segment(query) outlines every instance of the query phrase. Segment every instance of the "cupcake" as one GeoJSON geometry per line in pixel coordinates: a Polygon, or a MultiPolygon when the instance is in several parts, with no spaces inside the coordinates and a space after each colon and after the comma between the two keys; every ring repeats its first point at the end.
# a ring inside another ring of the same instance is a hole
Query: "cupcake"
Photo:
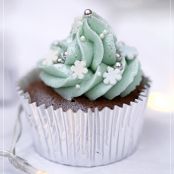
{"type": "Polygon", "coordinates": [[[137,147],[143,123],[143,112],[147,101],[149,86],[149,81],[143,73],[138,58],[138,53],[136,49],[125,44],[124,42],[118,41],[111,28],[104,19],[88,8],[82,17],[76,19],[73,25],[69,36],[65,40],[53,42],[50,48],[49,54],[39,61],[37,67],[30,72],[19,81],[19,92],[21,101],[31,126],[35,149],[39,154],[47,159],[58,163],[75,166],[84,166],[89,167],[109,164],[124,159],[133,153],[137,147]]]}

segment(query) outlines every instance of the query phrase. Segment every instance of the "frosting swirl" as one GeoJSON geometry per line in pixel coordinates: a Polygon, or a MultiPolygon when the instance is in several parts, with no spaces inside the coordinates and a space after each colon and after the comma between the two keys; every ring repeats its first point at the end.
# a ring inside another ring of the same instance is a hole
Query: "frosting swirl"
{"type": "Polygon", "coordinates": [[[140,83],[142,78],[142,72],[139,61],[137,59],[138,54],[136,49],[128,46],[122,42],[118,42],[110,27],[105,20],[92,11],[88,10],[88,12],[86,11],[83,17],[76,19],[69,36],[64,40],[52,44],[49,55],[44,59],[39,62],[40,73],[40,77],[45,84],[55,89],[55,91],[68,100],[83,95],[87,96],[90,100],[94,100],[102,96],[110,100],[120,95],[125,96],[135,89],[140,83]]]}

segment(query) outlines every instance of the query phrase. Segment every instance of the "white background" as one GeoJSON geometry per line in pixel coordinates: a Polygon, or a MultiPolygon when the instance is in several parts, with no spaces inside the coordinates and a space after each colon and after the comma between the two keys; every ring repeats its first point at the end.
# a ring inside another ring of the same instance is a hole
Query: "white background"
{"type": "MultiPolygon", "coordinates": [[[[79,16],[83,14],[84,9],[89,8],[94,10],[108,21],[113,28],[119,40],[136,47],[139,51],[139,57],[144,71],[153,81],[151,92],[159,92],[165,95],[174,95],[174,60],[174,49],[173,22],[170,17],[174,12],[170,13],[170,0],[152,0],[106,0],[108,1],[97,0],[79,1],[65,0],[61,1],[55,0],[50,1],[46,0],[29,1],[25,0],[5,0],[4,17],[5,26],[4,53],[4,67],[12,72],[12,77],[18,78],[23,75],[29,70],[37,64],[35,63],[47,53],[49,46],[52,41],[65,38],[69,33],[74,17],[79,16]]],[[[28,140],[23,140],[19,150],[20,154],[23,155],[37,167],[42,168],[53,174],[62,173],[82,173],[89,174],[98,172],[104,174],[108,173],[135,174],[169,174],[171,157],[170,149],[171,145],[171,137],[173,139],[170,128],[172,114],[159,112],[148,109],[146,113],[145,126],[143,132],[142,140],[138,150],[134,155],[120,163],[103,167],[87,169],[81,168],[72,168],[54,164],[44,160],[37,156],[31,147],[28,136],[23,137],[28,140]]],[[[4,122],[5,128],[5,132],[0,131],[0,140],[5,140],[5,146],[8,148],[15,118],[16,104],[6,106],[4,114],[0,114],[0,123],[4,122]],[[4,121],[2,115],[6,116],[4,121]]],[[[13,84],[9,74],[5,73],[5,87],[4,89],[5,99],[12,100],[15,92],[13,84]]],[[[14,169],[6,161],[4,174],[9,174],[14,173],[14,169]]],[[[0,25],[0,41],[2,41],[2,28],[0,25]]],[[[2,82],[2,68],[0,70],[0,79],[2,82]]],[[[0,12],[2,9],[2,0],[0,0],[0,12]]],[[[0,52],[2,52],[2,42],[0,42],[0,52]]],[[[2,66],[2,55],[1,53],[0,62],[2,66]]],[[[2,141],[0,141],[0,149],[2,146],[2,141]]],[[[0,174],[2,169],[0,164],[0,174]]],[[[172,4],[174,5],[173,0],[171,0],[172,4]]],[[[23,131],[28,133],[28,130],[23,131]]]]}

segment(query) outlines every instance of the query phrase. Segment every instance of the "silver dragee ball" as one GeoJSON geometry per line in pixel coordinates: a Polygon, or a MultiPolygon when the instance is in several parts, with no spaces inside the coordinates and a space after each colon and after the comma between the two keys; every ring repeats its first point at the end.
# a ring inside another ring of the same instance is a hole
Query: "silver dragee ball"
{"type": "Polygon", "coordinates": [[[62,63],[63,65],[64,61],[62,58],[58,58],[57,61],[57,63],[62,63]]]}
{"type": "Polygon", "coordinates": [[[121,62],[116,62],[115,67],[116,68],[122,70],[123,69],[122,64],[121,62]]]}
{"type": "Polygon", "coordinates": [[[116,54],[116,59],[117,61],[121,61],[122,59],[121,55],[117,53],[116,54]]]}
{"type": "Polygon", "coordinates": [[[120,54],[116,53],[116,58],[120,58],[122,56],[120,54]]]}
{"type": "Polygon", "coordinates": [[[92,15],[92,10],[88,9],[87,8],[84,12],[84,15],[88,16],[92,15]]]}
{"type": "Polygon", "coordinates": [[[67,57],[68,56],[68,52],[66,50],[63,54],[63,57],[67,57]]]}

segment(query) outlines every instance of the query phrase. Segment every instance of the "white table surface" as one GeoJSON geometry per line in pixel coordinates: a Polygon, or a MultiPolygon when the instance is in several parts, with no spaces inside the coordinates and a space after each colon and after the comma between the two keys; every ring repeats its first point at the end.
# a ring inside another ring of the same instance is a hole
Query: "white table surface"
{"type": "MultiPolygon", "coordinates": [[[[34,166],[38,168],[46,171],[50,174],[94,174],[98,173],[103,174],[116,174],[114,173],[123,174],[172,174],[174,171],[174,162],[173,157],[171,161],[172,152],[171,154],[171,148],[174,144],[174,131],[172,134],[170,127],[172,124],[174,127],[174,117],[172,122],[171,113],[162,113],[154,111],[147,109],[145,116],[145,122],[143,130],[140,144],[138,149],[133,155],[126,159],[120,162],[114,164],[101,167],[87,168],[83,168],[71,167],[58,164],[50,162],[44,159],[37,154],[33,148],[32,143],[29,126],[24,117],[23,121],[24,127],[23,135],[18,145],[18,154],[26,159],[34,166]]],[[[6,148],[10,147],[9,146],[13,128],[15,118],[15,114],[17,110],[17,105],[5,108],[4,113],[5,117],[4,122],[5,130],[4,135],[5,139],[4,143],[6,148]]],[[[15,169],[9,164],[8,160],[5,160],[5,164],[4,171],[2,171],[2,166],[0,166],[0,173],[9,174],[20,174],[21,172],[15,169]]],[[[3,136],[1,131],[0,136],[0,147],[2,147],[2,140],[3,136]]],[[[2,115],[0,116],[0,122],[2,122],[2,115]]],[[[0,159],[0,165],[2,165],[2,159],[0,159]]],[[[2,112],[2,107],[0,111],[2,112]]],[[[172,149],[174,150],[173,146],[172,149]]]]}

